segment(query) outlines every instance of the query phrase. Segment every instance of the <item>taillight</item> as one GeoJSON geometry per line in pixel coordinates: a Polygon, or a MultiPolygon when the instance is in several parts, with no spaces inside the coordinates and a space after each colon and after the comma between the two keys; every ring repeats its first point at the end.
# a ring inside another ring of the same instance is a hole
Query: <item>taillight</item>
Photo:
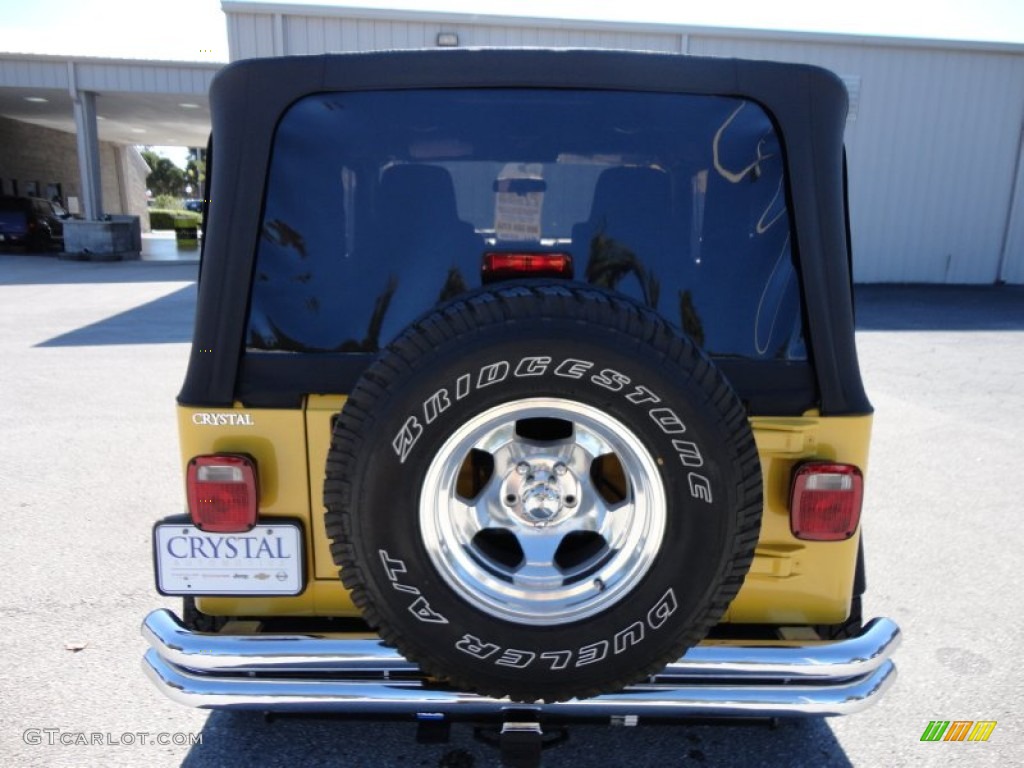
{"type": "Polygon", "coordinates": [[[791,532],[799,539],[824,541],[846,540],[852,536],[858,525],[861,512],[863,493],[863,478],[860,469],[852,465],[827,462],[811,462],[800,465],[794,473],[792,485],[790,513],[791,532]]]}
{"type": "Polygon", "coordinates": [[[187,470],[187,496],[190,515],[193,523],[201,530],[212,532],[246,532],[256,524],[258,505],[257,476],[255,464],[249,457],[237,455],[206,455],[195,457],[189,462],[187,470]]]}
{"type": "Polygon", "coordinates": [[[482,267],[482,283],[487,283],[519,277],[547,277],[571,279],[573,275],[572,255],[562,252],[518,252],[489,252],[484,255],[482,267]]]}

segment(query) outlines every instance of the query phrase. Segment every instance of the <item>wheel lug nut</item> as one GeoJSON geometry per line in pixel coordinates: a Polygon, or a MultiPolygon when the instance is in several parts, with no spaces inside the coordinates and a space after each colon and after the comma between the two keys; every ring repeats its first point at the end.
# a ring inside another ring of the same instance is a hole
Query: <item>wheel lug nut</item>
{"type": "Polygon", "coordinates": [[[529,464],[525,462],[519,462],[516,467],[516,472],[521,475],[527,474],[531,469],[529,464]]]}
{"type": "Polygon", "coordinates": [[[558,476],[563,476],[567,473],[568,469],[564,463],[559,462],[554,465],[554,473],[558,476]]]}

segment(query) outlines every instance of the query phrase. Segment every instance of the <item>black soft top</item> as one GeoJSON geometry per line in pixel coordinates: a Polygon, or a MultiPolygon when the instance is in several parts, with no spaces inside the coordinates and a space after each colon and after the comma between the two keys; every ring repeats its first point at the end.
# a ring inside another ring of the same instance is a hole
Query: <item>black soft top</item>
{"type": "MultiPolygon", "coordinates": [[[[840,79],[825,69],[804,65],[646,53],[587,50],[461,49],[327,55],[246,60],[228,65],[216,77],[211,88],[212,133],[207,216],[193,346],[180,402],[187,405],[229,406],[237,399],[252,405],[284,405],[287,399],[273,397],[294,388],[294,381],[306,377],[310,383],[305,392],[345,392],[352,382],[333,377],[331,389],[320,385],[329,365],[297,355],[272,354],[278,361],[247,360],[243,353],[249,295],[274,132],[283,114],[298,99],[317,92],[432,88],[567,88],[723,95],[758,102],[776,123],[785,151],[795,260],[800,273],[814,378],[805,388],[814,398],[792,396],[792,377],[785,371],[764,371],[762,403],[751,405],[756,414],[793,413],[817,405],[825,416],[870,413],[856,358],[843,147],[847,94],[840,79]]],[[[358,372],[347,366],[339,377],[346,380],[358,372]]]]}

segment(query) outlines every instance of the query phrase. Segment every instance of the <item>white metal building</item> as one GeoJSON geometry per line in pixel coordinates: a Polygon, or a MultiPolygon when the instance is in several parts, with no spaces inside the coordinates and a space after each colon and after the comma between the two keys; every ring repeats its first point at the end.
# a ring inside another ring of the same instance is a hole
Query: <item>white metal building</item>
{"type": "Polygon", "coordinates": [[[1024,178],[1022,152],[1024,130],[1024,45],[977,43],[560,20],[311,6],[273,5],[224,0],[231,59],[267,56],[437,46],[543,46],[639,49],[702,55],[784,60],[822,65],[842,76],[852,96],[847,132],[856,278],[859,282],[1024,283],[1024,178]]]}

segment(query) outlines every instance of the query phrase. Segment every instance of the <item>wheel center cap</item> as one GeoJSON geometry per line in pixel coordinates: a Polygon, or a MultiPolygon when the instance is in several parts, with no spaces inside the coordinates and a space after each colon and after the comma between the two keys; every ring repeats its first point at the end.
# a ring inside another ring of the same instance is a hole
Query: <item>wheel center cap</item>
{"type": "Polygon", "coordinates": [[[579,483],[565,464],[555,460],[532,459],[528,462],[520,462],[505,478],[501,491],[504,505],[514,520],[531,527],[540,528],[557,524],[573,515],[578,505],[579,493],[579,483]]]}
{"type": "Polygon", "coordinates": [[[522,499],[522,509],[528,521],[540,523],[550,521],[556,516],[562,507],[561,493],[557,483],[553,478],[547,477],[541,479],[538,475],[547,475],[547,473],[537,473],[538,477],[531,483],[525,483],[521,493],[522,499]]]}

